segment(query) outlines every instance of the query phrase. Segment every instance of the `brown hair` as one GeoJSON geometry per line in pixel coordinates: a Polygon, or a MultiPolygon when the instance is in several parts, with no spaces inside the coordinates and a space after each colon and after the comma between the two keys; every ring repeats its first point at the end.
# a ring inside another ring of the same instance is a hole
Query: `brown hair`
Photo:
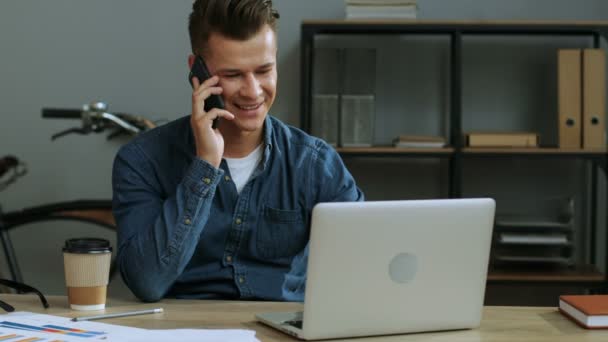
{"type": "Polygon", "coordinates": [[[192,51],[195,54],[203,54],[207,48],[207,44],[209,37],[212,32],[218,33],[226,37],[237,40],[247,40],[257,33],[263,26],[267,24],[276,32],[277,19],[279,18],[279,14],[272,6],[272,0],[196,0],[193,5],[193,10],[189,17],[189,27],[188,25],[192,51]]]}

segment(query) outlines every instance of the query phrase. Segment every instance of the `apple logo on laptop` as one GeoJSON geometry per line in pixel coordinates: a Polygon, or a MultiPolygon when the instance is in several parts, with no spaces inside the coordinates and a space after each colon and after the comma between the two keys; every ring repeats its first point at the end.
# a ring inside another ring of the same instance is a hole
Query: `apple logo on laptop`
{"type": "Polygon", "coordinates": [[[389,275],[392,280],[397,283],[405,283],[409,282],[413,280],[417,272],[417,264],[418,266],[417,258],[415,255],[407,253],[401,253],[393,257],[389,265],[389,275]]]}

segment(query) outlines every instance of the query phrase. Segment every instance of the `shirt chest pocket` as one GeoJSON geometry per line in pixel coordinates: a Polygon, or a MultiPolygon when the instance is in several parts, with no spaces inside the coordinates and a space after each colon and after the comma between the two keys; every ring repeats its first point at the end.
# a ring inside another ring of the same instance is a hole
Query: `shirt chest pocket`
{"type": "Polygon", "coordinates": [[[256,233],[256,249],[257,253],[261,258],[268,259],[272,259],[288,257],[292,257],[304,248],[308,240],[308,228],[303,217],[303,213],[301,209],[280,209],[264,206],[261,214],[256,233]]]}

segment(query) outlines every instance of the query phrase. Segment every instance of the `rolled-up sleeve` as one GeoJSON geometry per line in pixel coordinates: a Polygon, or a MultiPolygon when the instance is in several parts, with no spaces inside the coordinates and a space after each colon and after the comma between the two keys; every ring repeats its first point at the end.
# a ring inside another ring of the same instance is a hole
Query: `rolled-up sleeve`
{"type": "Polygon", "coordinates": [[[119,270],[126,284],[137,297],[144,301],[158,301],[165,295],[191,259],[208,218],[214,194],[224,172],[195,157],[173,195],[167,196],[163,194],[151,161],[137,144],[133,143],[122,147],[114,161],[112,181],[113,191],[113,211],[117,224],[118,231],[117,238],[118,250],[116,259],[119,270]]]}

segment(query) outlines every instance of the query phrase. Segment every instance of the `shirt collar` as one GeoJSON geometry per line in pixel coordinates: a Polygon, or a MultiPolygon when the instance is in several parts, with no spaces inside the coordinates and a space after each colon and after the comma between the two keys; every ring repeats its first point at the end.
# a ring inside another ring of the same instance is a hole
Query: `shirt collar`
{"type": "MultiPolygon", "coordinates": [[[[270,156],[273,150],[276,150],[275,153],[281,153],[275,146],[279,146],[274,143],[275,137],[273,137],[273,125],[271,116],[268,113],[264,121],[264,131],[263,135],[264,147],[263,161],[262,166],[264,170],[266,169],[268,164],[270,160],[270,156]]],[[[189,134],[187,135],[188,145],[190,145],[191,150],[194,155],[196,155],[196,147],[193,133],[191,125],[189,120],[185,120],[188,124],[188,130],[189,134]]]]}
{"type": "Polygon", "coordinates": [[[264,140],[264,151],[262,167],[264,171],[267,167],[270,160],[270,156],[274,147],[273,134],[272,120],[270,114],[268,114],[265,119],[264,124],[264,134],[263,132],[264,140]]]}

